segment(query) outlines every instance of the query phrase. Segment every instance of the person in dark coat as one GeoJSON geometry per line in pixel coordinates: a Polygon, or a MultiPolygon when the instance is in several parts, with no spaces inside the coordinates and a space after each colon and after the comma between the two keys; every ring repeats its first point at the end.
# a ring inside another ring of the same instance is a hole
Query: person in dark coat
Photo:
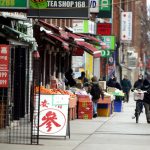
{"type": "Polygon", "coordinates": [[[146,79],[144,79],[142,88],[140,88],[144,91],[146,91],[144,94],[144,99],[143,99],[145,111],[146,119],[147,119],[147,123],[150,123],[150,82],[146,79]]]}
{"type": "Polygon", "coordinates": [[[83,70],[81,73],[81,76],[77,78],[81,81],[82,84],[88,83],[88,80],[85,76],[85,72],[83,70]]]}
{"type": "Polygon", "coordinates": [[[117,82],[117,79],[114,75],[112,78],[111,77],[107,83],[107,86],[116,88],[120,90],[122,90],[122,88],[119,82],[117,82]]]}
{"type": "Polygon", "coordinates": [[[139,80],[135,81],[133,88],[134,86],[134,89],[141,89],[143,85],[143,75],[141,74],[138,75],[138,79],[139,80]]]}
{"type": "Polygon", "coordinates": [[[123,81],[122,79],[121,82],[122,89],[126,96],[126,100],[128,103],[129,99],[129,96],[130,90],[132,87],[130,80],[127,78],[127,75],[124,75],[123,81]]]}
{"type": "Polygon", "coordinates": [[[97,116],[97,104],[99,100],[100,96],[103,100],[104,98],[104,94],[101,87],[100,86],[98,82],[98,80],[96,76],[92,77],[91,81],[92,80],[90,93],[92,97],[93,107],[93,118],[96,118],[97,116]]]}
{"type": "Polygon", "coordinates": [[[65,85],[68,86],[72,87],[76,85],[76,82],[73,77],[73,71],[74,70],[70,69],[65,73],[66,82],[65,80],[65,85]]]}

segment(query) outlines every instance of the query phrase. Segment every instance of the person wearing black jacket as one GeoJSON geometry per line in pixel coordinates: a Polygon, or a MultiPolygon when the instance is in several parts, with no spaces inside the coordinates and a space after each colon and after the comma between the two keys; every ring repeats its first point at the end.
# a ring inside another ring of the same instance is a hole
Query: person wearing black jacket
{"type": "Polygon", "coordinates": [[[143,99],[145,111],[146,119],[147,119],[147,123],[150,123],[150,82],[146,79],[144,79],[142,88],[140,88],[144,91],[146,91],[144,94],[144,99],[143,99]]]}
{"type": "Polygon", "coordinates": [[[121,84],[118,82],[117,83],[117,79],[114,75],[112,78],[111,77],[107,83],[107,86],[116,88],[120,90],[122,90],[121,84]]]}
{"type": "Polygon", "coordinates": [[[135,81],[133,88],[136,89],[141,89],[143,85],[143,75],[141,74],[139,74],[138,79],[139,80],[135,81]]]}
{"type": "Polygon", "coordinates": [[[103,99],[104,99],[104,94],[102,90],[102,89],[99,84],[96,76],[92,77],[91,81],[92,80],[90,93],[92,97],[93,107],[93,118],[96,118],[97,116],[97,104],[100,97],[103,99]]]}

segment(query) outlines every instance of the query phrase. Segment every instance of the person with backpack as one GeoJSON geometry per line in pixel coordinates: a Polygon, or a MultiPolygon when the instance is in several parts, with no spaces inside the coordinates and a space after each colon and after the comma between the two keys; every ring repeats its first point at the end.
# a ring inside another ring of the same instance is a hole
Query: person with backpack
{"type": "Polygon", "coordinates": [[[92,77],[91,81],[92,80],[90,93],[92,97],[93,107],[93,118],[96,118],[97,116],[97,104],[100,97],[101,96],[103,100],[104,98],[104,94],[101,87],[99,85],[98,80],[96,76],[92,77]]]}

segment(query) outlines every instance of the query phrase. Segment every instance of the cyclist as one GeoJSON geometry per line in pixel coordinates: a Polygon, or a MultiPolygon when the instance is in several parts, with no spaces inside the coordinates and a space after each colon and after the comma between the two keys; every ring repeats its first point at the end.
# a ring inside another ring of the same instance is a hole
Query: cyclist
{"type": "MultiPolygon", "coordinates": [[[[142,89],[143,85],[143,75],[141,74],[138,75],[138,79],[139,80],[135,81],[133,88],[136,89],[142,89]]],[[[132,118],[134,119],[136,116],[137,112],[141,112],[139,113],[143,112],[143,102],[141,101],[137,101],[136,103],[136,107],[134,116],[132,118]],[[139,109],[140,109],[140,110],[139,111],[139,109]]]]}
{"type": "Polygon", "coordinates": [[[143,99],[145,111],[146,119],[147,119],[147,123],[150,123],[150,82],[146,79],[144,79],[142,89],[142,90],[147,92],[144,93],[144,99],[143,99]]]}
{"type": "Polygon", "coordinates": [[[143,75],[141,74],[139,74],[137,82],[136,80],[133,87],[135,88],[133,89],[141,89],[143,85],[143,75]]]}

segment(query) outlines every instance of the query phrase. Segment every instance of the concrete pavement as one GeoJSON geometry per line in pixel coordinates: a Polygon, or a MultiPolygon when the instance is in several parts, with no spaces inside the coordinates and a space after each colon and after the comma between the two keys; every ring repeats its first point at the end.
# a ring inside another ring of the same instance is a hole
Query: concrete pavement
{"type": "Polygon", "coordinates": [[[107,150],[148,150],[150,149],[150,124],[147,124],[146,121],[145,114],[143,113],[141,114],[139,123],[137,124],[135,123],[135,119],[132,119],[133,113],[134,115],[135,103],[131,94],[131,97],[129,103],[123,103],[123,111],[118,113],[114,113],[109,117],[101,117],[95,118],[91,120],[80,120],[78,119],[71,121],[71,139],[67,138],[66,140],[58,138],[44,139],[40,139],[40,145],[26,145],[4,144],[0,144],[0,150],[21,150],[19,149],[28,150],[63,150],[85,150],[89,149],[96,150],[102,149],[107,150]]]}

